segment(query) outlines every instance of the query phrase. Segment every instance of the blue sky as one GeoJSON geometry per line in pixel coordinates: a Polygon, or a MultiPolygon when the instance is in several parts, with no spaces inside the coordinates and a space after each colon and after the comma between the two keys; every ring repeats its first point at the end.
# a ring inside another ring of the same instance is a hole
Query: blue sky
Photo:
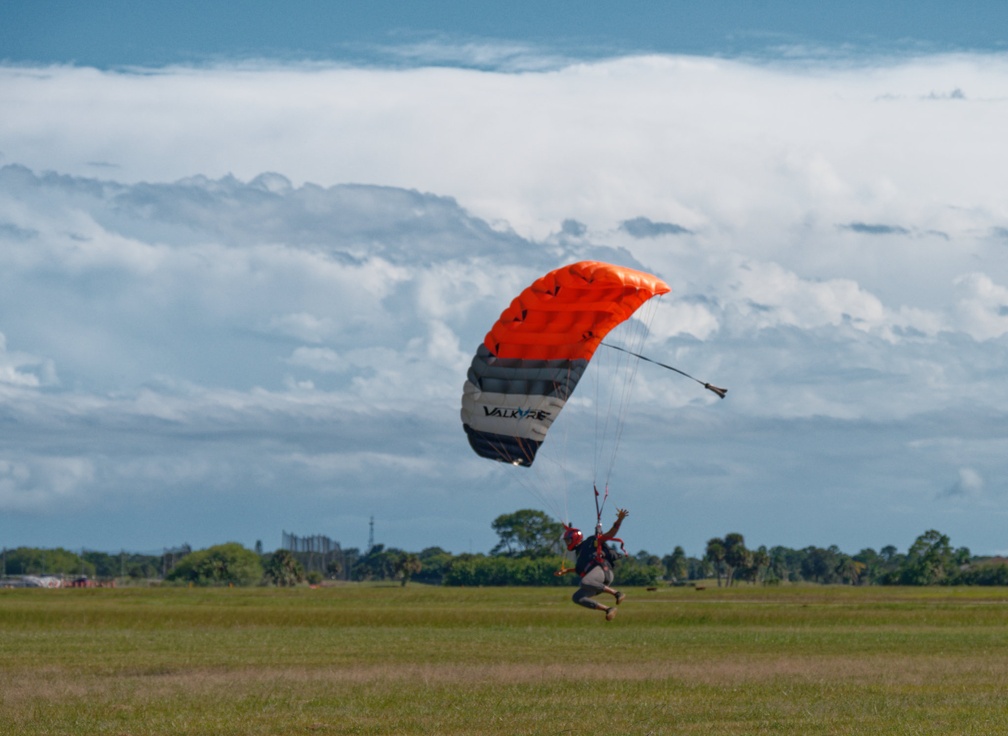
{"type": "Polygon", "coordinates": [[[0,6],[0,389],[0,544],[147,550],[230,541],[277,547],[282,531],[327,534],[347,546],[365,546],[371,516],[377,541],[409,549],[490,550],[494,516],[528,506],[592,522],[590,438],[580,433],[590,395],[568,407],[555,461],[526,471],[483,461],[470,452],[457,415],[465,369],[482,336],[513,295],[544,271],[583,258],[609,260],[658,273],[674,288],[657,308],[648,355],[731,389],[725,401],[665,372],[641,368],[611,484],[611,503],[632,509],[624,533],[631,550],[702,552],[707,538],[741,531],[750,545],[906,547],[932,527],[977,553],[1007,552],[1008,238],[1003,130],[1008,104],[1008,11],[1000,4],[840,3],[825,17],[800,3],[549,4],[513,3],[478,10],[466,3],[243,4],[240,15],[216,3],[175,4],[10,2],[0,6]]]}
{"type": "Polygon", "coordinates": [[[617,5],[596,0],[544,3],[525,0],[476,6],[462,1],[405,2],[382,0],[367,2],[334,2],[294,0],[285,4],[256,0],[240,4],[183,0],[170,4],[119,2],[77,3],[60,0],[13,0],[4,4],[0,44],[5,58],[21,63],[72,63],[104,68],[128,65],[154,66],[247,58],[367,62],[409,61],[417,44],[523,45],[578,58],[600,58],[629,51],[726,56],[803,51],[908,53],[931,53],[970,50],[1003,51],[1008,48],[1007,11],[999,2],[968,2],[952,7],[936,0],[898,0],[883,3],[853,0],[823,6],[782,0],[714,2],[650,2],[631,0],[617,5]]]}

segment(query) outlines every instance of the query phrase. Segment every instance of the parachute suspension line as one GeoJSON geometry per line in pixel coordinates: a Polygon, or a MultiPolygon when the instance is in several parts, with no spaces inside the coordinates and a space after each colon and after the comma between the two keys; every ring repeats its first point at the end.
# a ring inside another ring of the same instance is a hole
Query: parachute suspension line
{"type": "MultiPolygon", "coordinates": [[[[615,373],[609,360],[597,362],[593,376],[594,389],[595,395],[593,403],[595,414],[595,434],[593,460],[593,485],[598,483],[609,432],[609,425],[612,414],[612,398],[614,382],[611,378],[615,373]]],[[[598,506],[598,493],[596,487],[596,506],[598,506]]]]}
{"type": "Polygon", "coordinates": [[[506,462],[515,465],[527,465],[531,463],[532,455],[521,443],[519,447],[522,451],[519,457],[511,454],[507,446],[502,442],[489,441],[488,445],[496,450],[500,457],[505,459],[506,462]]]}
{"type": "MultiPolygon", "coordinates": [[[[596,444],[598,460],[602,461],[605,473],[604,486],[607,491],[626,424],[625,420],[630,408],[630,399],[639,367],[638,353],[624,349],[621,354],[613,355],[614,364],[611,373],[609,404],[605,412],[606,427],[603,433],[603,441],[596,444]],[[608,428],[611,421],[612,429],[608,428]]],[[[657,311],[661,297],[659,296],[645,303],[635,316],[625,322],[621,327],[626,334],[623,339],[636,350],[642,349],[657,311]]],[[[596,480],[599,472],[596,468],[596,480]]]]}
{"type": "Polygon", "coordinates": [[[597,362],[595,380],[595,432],[593,481],[596,485],[604,474],[602,481],[607,488],[611,469],[615,455],[615,446],[618,442],[619,428],[622,421],[622,398],[617,402],[617,390],[622,393],[620,384],[623,377],[625,361],[621,355],[613,359],[608,358],[597,362]]]}
{"type": "Polygon", "coordinates": [[[564,481],[566,474],[564,467],[551,452],[540,451],[533,466],[522,469],[511,475],[523,489],[541,504],[542,509],[556,518],[567,519],[567,486],[564,481]]]}
{"type": "MultiPolygon", "coordinates": [[[[630,405],[630,398],[633,386],[636,380],[640,360],[632,360],[628,358],[624,370],[624,380],[621,387],[622,393],[620,400],[620,407],[616,435],[606,481],[607,487],[612,469],[615,464],[615,457],[621,442],[623,431],[626,425],[625,421],[630,405]]],[[[640,318],[632,318],[631,323],[631,344],[638,349],[642,349],[657,310],[657,306],[661,299],[660,296],[647,302],[639,312],[640,318]]]]}
{"type": "MultiPolygon", "coordinates": [[[[571,519],[569,512],[569,501],[570,475],[567,463],[570,433],[570,423],[564,420],[557,429],[562,430],[556,456],[557,460],[556,465],[558,472],[556,478],[551,480],[549,485],[558,490],[554,490],[557,505],[563,507],[554,510],[562,513],[561,519],[571,519]]],[[[569,388],[572,384],[573,364],[568,362],[566,369],[562,393],[556,385],[556,393],[566,401],[570,399],[570,392],[569,388]]]]}
{"type": "MultiPolygon", "coordinates": [[[[569,507],[571,480],[569,456],[570,422],[561,420],[555,423],[551,430],[549,440],[540,447],[536,456],[535,464],[516,475],[520,484],[542,505],[543,509],[556,518],[564,521],[571,518],[569,507]]],[[[567,365],[565,376],[556,378],[552,385],[554,394],[565,399],[569,398],[573,365],[567,365]]]]}
{"type": "Polygon", "coordinates": [[[564,467],[557,470],[558,464],[555,458],[550,457],[550,453],[539,453],[540,461],[533,467],[528,467],[531,460],[531,454],[526,450],[517,457],[510,454],[506,446],[502,443],[489,445],[496,449],[500,457],[506,458],[511,465],[524,465],[525,469],[511,476],[522,486],[542,503],[551,512],[558,515],[560,511],[566,512],[566,503],[559,504],[557,495],[547,493],[545,489],[564,488],[564,501],[566,502],[566,485],[559,483],[545,482],[534,479],[549,476],[556,479],[565,479],[566,475],[564,467]]]}
{"type": "Polygon", "coordinates": [[[718,395],[722,400],[726,396],[728,389],[720,388],[708,382],[705,382],[679,369],[674,367],[620,347],[606,342],[601,342],[600,344],[615,350],[631,354],[638,358],[675,372],[697,382],[707,389],[718,395]]]}

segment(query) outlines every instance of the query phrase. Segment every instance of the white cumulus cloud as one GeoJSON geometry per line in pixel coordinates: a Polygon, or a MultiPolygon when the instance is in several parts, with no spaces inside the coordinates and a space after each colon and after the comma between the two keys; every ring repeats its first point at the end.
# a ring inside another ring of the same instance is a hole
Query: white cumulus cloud
{"type": "MultiPolygon", "coordinates": [[[[310,532],[383,515],[407,547],[490,548],[493,517],[536,502],[509,471],[472,455],[457,417],[461,390],[471,353],[512,297],[546,270],[579,259],[608,260],[651,271],[671,284],[652,321],[647,354],[730,390],[725,401],[658,367],[642,363],[613,485],[635,512],[639,545],[664,553],[674,532],[693,553],[710,537],[750,523],[772,544],[884,545],[937,527],[977,551],[1003,537],[1003,509],[943,529],[940,503],[911,503],[941,478],[958,477],[946,495],[980,494],[1000,468],[988,440],[1002,432],[1008,403],[1008,269],[1003,178],[1008,152],[1003,144],[1008,62],[994,54],[804,64],[643,55],[507,69],[409,68],[257,64],[133,71],[0,66],[0,438],[0,532],[74,520],[155,518],[165,543],[262,536],[278,525],[310,532]],[[203,508],[197,520],[175,508],[203,508]]],[[[562,436],[576,458],[588,440],[573,425],[562,436]]],[[[591,469],[578,459],[561,474],[577,486],[591,469]]],[[[571,489],[571,508],[593,505],[571,489]]]]}

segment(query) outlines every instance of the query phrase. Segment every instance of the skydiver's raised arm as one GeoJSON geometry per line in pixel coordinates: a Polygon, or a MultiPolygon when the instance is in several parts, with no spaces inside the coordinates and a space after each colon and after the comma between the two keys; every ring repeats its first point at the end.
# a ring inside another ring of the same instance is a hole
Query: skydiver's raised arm
{"type": "Polygon", "coordinates": [[[626,509],[619,508],[617,511],[617,518],[613,525],[608,531],[604,533],[604,536],[611,538],[617,535],[623,519],[627,517],[629,513],[626,509]]]}

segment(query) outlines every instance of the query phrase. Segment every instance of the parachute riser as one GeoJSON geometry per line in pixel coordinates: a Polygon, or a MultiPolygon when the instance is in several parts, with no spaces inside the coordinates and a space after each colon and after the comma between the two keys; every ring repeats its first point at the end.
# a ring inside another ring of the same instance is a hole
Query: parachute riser
{"type": "Polygon", "coordinates": [[[601,504],[599,500],[599,492],[596,484],[593,486],[597,517],[595,530],[597,538],[602,536],[602,527],[601,518],[605,503],[608,497],[608,485],[605,486],[605,494],[602,499],[601,504]]]}

